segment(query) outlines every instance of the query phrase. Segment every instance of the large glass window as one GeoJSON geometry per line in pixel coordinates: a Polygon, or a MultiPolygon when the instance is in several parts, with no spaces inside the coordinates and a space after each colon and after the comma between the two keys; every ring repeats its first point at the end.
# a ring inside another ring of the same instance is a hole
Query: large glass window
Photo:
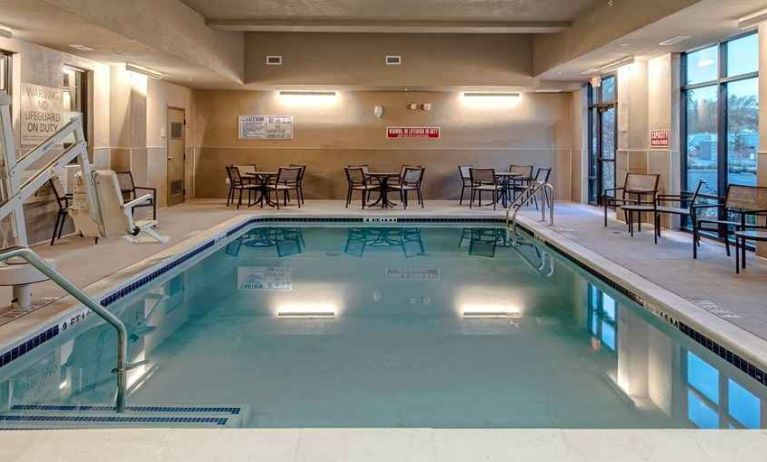
{"type": "Polygon", "coordinates": [[[0,50],[0,92],[4,92],[11,95],[12,71],[12,56],[10,53],[0,50]]]}
{"type": "MultiPolygon", "coordinates": [[[[84,70],[72,67],[66,66],[63,69],[62,79],[63,95],[63,108],[68,114],[69,118],[76,116],[82,117],[83,126],[83,130],[86,141],[89,139],[88,128],[89,117],[88,108],[89,104],[88,77],[88,72],[84,70]]],[[[74,141],[73,138],[65,141],[65,145],[74,141]]]]}
{"type": "Polygon", "coordinates": [[[683,54],[683,90],[684,116],[683,120],[684,146],[682,182],[686,190],[694,189],[700,180],[707,181],[703,192],[723,196],[728,184],[755,185],[759,142],[758,121],[758,36],[752,33],[709,47],[683,54]]]}
{"type": "Polygon", "coordinates": [[[589,204],[599,204],[603,195],[610,195],[614,193],[610,190],[615,188],[615,155],[617,144],[617,78],[613,75],[602,78],[599,86],[589,85],[589,131],[590,135],[589,164],[589,204]]]}

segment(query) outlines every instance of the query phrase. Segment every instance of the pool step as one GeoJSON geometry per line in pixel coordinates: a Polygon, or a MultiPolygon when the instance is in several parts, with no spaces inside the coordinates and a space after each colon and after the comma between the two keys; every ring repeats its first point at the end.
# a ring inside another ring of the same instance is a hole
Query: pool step
{"type": "Polygon", "coordinates": [[[104,405],[54,405],[37,404],[33,405],[14,405],[7,414],[0,414],[0,429],[7,430],[23,428],[31,429],[127,427],[162,428],[170,427],[179,428],[237,428],[242,426],[247,413],[245,408],[237,406],[128,406],[125,413],[119,414],[115,413],[112,407],[104,405]]]}

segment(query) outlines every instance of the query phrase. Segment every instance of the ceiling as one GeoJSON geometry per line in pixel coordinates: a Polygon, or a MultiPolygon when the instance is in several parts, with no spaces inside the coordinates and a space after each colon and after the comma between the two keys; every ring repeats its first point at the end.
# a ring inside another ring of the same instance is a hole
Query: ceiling
{"type": "Polygon", "coordinates": [[[483,20],[508,21],[571,21],[580,10],[597,2],[606,0],[256,0],[181,0],[186,4],[208,19],[241,19],[245,18],[307,20],[312,19],[354,20],[362,19],[389,20],[483,20]]]}

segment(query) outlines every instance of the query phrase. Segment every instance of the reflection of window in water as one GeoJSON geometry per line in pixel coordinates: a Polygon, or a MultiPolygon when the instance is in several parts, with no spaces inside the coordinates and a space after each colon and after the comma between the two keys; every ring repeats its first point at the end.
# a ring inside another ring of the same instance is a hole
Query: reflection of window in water
{"type": "Polygon", "coordinates": [[[284,257],[301,254],[306,246],[301,228],[294,227],[289,228],[255,227],[228,244],[225,250],[225,254],[237,257],[243,248],[258,249],[274,248],[279,257],[284,257]]]}
{"type": "Polygon", "coordinates": [[[727,377],[720,371],[700,357],[688,350],[684,356],[687,386],[686,391],[686,414],[688,419],[694,426],[705,429],[728,428],[743,428],[756,429],[762,427],[762,406],[761,399],[738,382],[732,378],[727,377]]]}
{"type": "Polygon", "coordinates": [[[367,250],[374,249],[383,249],[390,248],[400,250],[406,258],[425,255],[426,253],[424,244],[422,238],[420,228],[349,228],[347,231],[347,239],[344,250],[345,254],[362,257],[367,250]]]}
{"type": "Polygon", "coordinates": [[[474,256],[479,256],[491,258],[495,257],[497,247],[504,247],[508,246],[507,234],[505,229],[497,228],[464,228],[462,232],[461,239],[459,243],[459,247],[463,247],[465,241],[469,240],[469,255],[474,256]]]}
{"type": "Polygon", "coordinates": [[[588,328],[590,333],[603,345],[613,352],[615,352],[617,343],[617,302],[593,284],[588,284],[588,328]]]}

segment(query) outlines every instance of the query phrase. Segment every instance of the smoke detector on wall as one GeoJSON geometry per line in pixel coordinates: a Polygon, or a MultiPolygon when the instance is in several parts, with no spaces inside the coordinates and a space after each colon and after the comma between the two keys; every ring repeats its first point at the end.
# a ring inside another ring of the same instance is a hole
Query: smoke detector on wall
{"type": "Polygon", "coordinates": [[[267,56],[266,57],[266,65],[281,66],[282,64],[282,56],[280,55],[269,55],[267,56]]]}
{"type": "Polygon", "coordinates": [[[388,65],[398,66],[402,64],[402,60],[401,56],[397,55],[387,55],[385,58],[385,64],[388,65]]]}

